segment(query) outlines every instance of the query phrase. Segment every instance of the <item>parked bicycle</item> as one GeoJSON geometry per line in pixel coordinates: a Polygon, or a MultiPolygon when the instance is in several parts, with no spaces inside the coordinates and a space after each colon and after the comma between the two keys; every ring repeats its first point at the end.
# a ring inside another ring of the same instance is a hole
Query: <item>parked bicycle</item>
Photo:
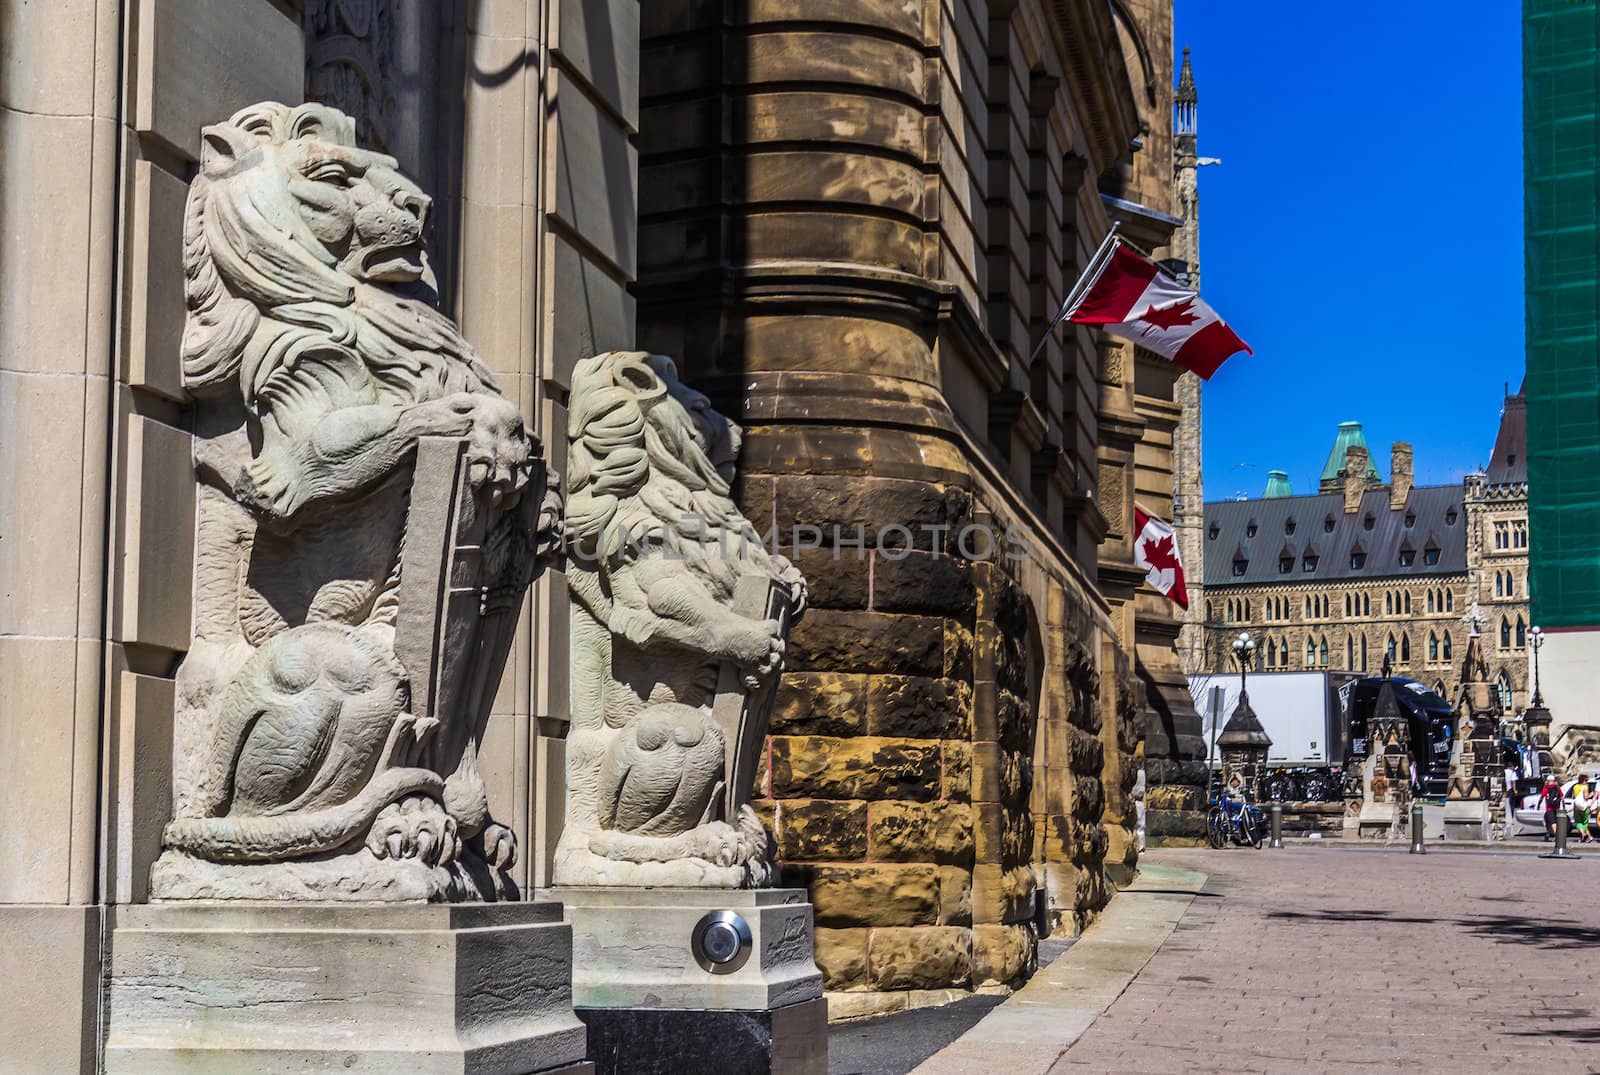
{"type": "Polygon", "coordinates": [[[1220,849],[1231,843],[1236,846],[1248,846],[1261,849],[1266,826],[1264,810],[1254,804],[1213,796],[1209,801],[1206,823],[1207,841],[1212,848],[1220,849]]]}

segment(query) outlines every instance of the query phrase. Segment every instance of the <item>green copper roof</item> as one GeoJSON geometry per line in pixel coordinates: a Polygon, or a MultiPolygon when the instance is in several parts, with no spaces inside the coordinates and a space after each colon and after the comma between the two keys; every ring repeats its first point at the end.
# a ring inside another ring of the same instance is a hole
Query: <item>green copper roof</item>
{"type": "Polygon", "coordinates": [[[1266,488],[1263,494],[1263,498],[1270,498],[1289,497],[1293,495],[1291,484],[1287,472],[1282,470],[1269,470],[1266,488]]]}
{"type": "MultiPolygon", "coordinates": [[[[1340,423],[1337,436],[1321,475],[1321,480],[1326,481],[1337,478],[1343,467],[1348,448],[1353,446],[1368,447],[1366,443],[1360,422],[1349,421],[1340,423]]],[[[1375,467],[1371,462],[1371,454],[1369,448],[1369,477],[1375,481],[1382,481],[1375,467]]]]}

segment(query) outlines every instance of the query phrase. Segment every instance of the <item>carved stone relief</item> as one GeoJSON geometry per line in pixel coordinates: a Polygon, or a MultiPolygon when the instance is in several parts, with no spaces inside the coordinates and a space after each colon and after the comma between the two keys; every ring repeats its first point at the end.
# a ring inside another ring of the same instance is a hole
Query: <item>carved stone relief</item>
{"type": "Polygon", "coordinates": [[[516,841],[490,814],[477,754],[526,586],[558,550],[561,525],[558,489],[519,413],[456,327],[436,309],[422,235],[431,200],[388,157],[359,147],[351,117],[326,106],[263,103],[203,131],[203,157],[185,209],[184,252],[188,314],[181,352],[185,385],[194,398],[197,513],[194,639],[177,676],[173,814],[151,882],[156,898],[453,899],[515,897],[508,876],[516,841]]]}
{"type": "Polygon", "coordinates": [[[398,107],[393,77],[395,26],[394,6],[384,0],[305,0],[302,22],[307,37],[306,90],[308,98],[327,104],[354,118],[358,143],[382,151],[393,151],[392,134],[398,107]]]}
{"type": "Polygon", "coordinates": [[[556,885],[653,885],[759,887],[771,882],[768,837],[748,801],[790,625],[806,606],[805,580],[787,560],[769,552],[728,495],[741,434],[738,426],[711,409],[705,397],[681,383],[669,358],[637,352],[612,352],[581,361],[573,374],[570,414],[569,581],[574,599],[572,693],[565,828],[556,852],[556,885]]]}

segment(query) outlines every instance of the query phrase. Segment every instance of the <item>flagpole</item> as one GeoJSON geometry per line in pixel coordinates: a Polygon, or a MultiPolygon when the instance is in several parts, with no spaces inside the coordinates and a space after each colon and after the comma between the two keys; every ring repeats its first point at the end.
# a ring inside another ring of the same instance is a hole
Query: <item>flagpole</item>
{"type": "Polygon", "coordinates": [[[1054,330],[1094,283],[1109,257],[1118,239],[1120,221],[1113,221],[1110,229],[1084,271],[1077,280],[1031,353],[1028,362],[1030,366],[1043,348],[1054,330]]]}

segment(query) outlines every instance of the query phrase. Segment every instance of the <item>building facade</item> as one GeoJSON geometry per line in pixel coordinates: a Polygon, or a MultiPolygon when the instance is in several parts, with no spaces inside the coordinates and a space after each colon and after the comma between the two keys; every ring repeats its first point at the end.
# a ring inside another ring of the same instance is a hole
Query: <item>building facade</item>
{"type": "Polygon", "coordinates": [[[1339,670],[1378,675],[1387,655],[1395,674],[1416,679],[1450,700],[1456,695],[1468,629],[1464,619],[1477,602],[1486,658],[1507,712],[1517,712],[1529,702],[1528,524],[1524,402],[1521,395],[1507,396],[1489,467],[1456,485],[1414,487],[1411,445],[1393,444],[1388,482],[1373,465],[1360,422],[1341,423],[1315,495],[1293,496],[1285,475],[1273,471],[1264,497],[1207,504],[1205,520],[1205,672],[1231,671],[1231,644],[1244,631],[1255,639],[1257,668],[1264,670],[1339,670]]]}
{"type": "MultiPolygon", "coordinates": [[[[1131,561],[1133,503],[1170,519],[1188,397],[1173,367],[1079,326],[1059,329],[1036,356],[1033,345],[1114,219],[1153,253],[1175,255],[1186,207],[1175,186],[1171,2],[752,3],[729,9],[695,0],[497,0],[439,4],[240,0],[31,5],[6,2],[0,134],[10,154],[0,198],[0,459],[0,800],[14,820],[0,848],[0,971],[33,985],[0,1037],[0,1054],[42,1071],[94,1070],[113,909],[148,900],[147,875],[171,809],[173,675],[191,639],[194,521],[191,407],[180,374],[184,197],[203,154],[201,128],[258,101],[324,100],[352,114],[363,142],[387,150],[428,192],[441,306],[457,320],[562,472],[573,365],[598,351],[641,346],[664,353],[746,428],[738,497],[761,530],[771,527],[811,581],[812,607],[793,635],[759,790],[788,883],[810,885],[826,984],[866,1010],[922,989],[1015,984],[1032,971],[1040,928],[1076,930],[1092,919],[1135,863],[1131,790],[1142,762],[1150,773],[1152,836],[1199,834],[1203,747],[1173,646],[1180,626],[1131,561]]],[[[519,888],[545,887],[562,821],[571,633],[565,579],[551,570],[537,584],[523,612],[480,761],[493,805],[519,835],[519,888]]]]}
{"type": "Polygon", "coordinates": [[[1523,0],[1523,55],[1527,397],[1529,428],[1530,525],[1539,551],[1530,579],[1534,617],[1547,634],[1541,655],[1541,690],[1552,715],[1552,739],[1558,744],[1567,727],[1583,726],[1592,740],[1600,723],[1588,712],[1600,687],[1600,548],[1590,537],[1600,525],[1600,393],[1600,254],[1596,254],[1600,225],[1595,196],[1600,125],[1600,16],[1594,4],[1547,0],[1523,0]]]}

